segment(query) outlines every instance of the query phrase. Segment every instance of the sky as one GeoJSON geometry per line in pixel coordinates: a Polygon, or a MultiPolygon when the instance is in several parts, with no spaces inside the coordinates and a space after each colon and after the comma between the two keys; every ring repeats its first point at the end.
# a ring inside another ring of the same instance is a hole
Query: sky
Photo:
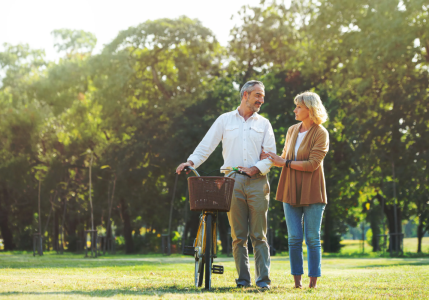
{"type": "Polygon", "coordinates": [[[257,6],[261,0],[218,0],[214,1],[202,0],[123,0],[119,1],[103,0],[75,0],[71,1],[57,0],[0,0],[0,52],[3,48],[3,43],[16,44],[29,44],[32,49],[45,49],[47,58],[52,61],[59,57],[54,48],[54,40],[51,32],[56,29],[75,29],[88,31],[94,33],[97,38],[96,54],[102,49],[104,44],[108,43],[114,39],[120,31],[147,21],[162,18],[176,18],[183,15],[201,20],[202,24],[212,30],[222,46],[226,46],[229,39],[229,33],[235,24],[239,23],[239,19],[236,14],[243,5],[257,6]],[[231,20],[232,14],[236,17],[231,20]]]}

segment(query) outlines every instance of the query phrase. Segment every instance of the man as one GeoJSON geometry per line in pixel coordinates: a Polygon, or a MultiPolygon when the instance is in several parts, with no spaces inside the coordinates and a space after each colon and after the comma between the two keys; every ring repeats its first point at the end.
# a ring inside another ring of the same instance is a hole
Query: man
{"type": "Polygon", "coordinates": [[[244,84],[241,90],[241,104],[236,110],[221,115],[214,123],[187,162],[179,165],[176,172],[180,174],[187,165],[197,168],[205,161],[222,140],[224,164],[222,168],[238,167],[252,178],[237,174],[232,175],[235,179],[234,191],[231,203],[231,210],[227,213],[231,229],[231,234],[233,241],[233,254],[238,274],[236,281],[238,287],[251,286],[251,280],[247,244],[249,233],[253,245],[255,260],[255,281],[257,286],[264,289],[269,289],[271,282],[269,277],[270,265],[269,247],[266,239],[267,227],[267,215],[269,200],[269,186],[266,175],[273,164],[267,159],[260,161],[259,158],[262,150],[276,152],[274,133],[268,120],[257,113],[264,102],[265,93],[263,82],[253,80],[244,84]]]}

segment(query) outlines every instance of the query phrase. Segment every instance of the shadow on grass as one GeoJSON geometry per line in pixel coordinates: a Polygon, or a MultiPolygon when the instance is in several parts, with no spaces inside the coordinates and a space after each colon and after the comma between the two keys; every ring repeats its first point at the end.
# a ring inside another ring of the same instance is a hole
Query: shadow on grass
{"type": "Polygon", "coordinates": [[[35,292],[0,292],[0,297],[5,296],[42,296],[51,297],[63,295],[77,295],[89,297],[113,297],[119,295],[130,295],[134,296],[145,295],[157,295],[172,294],[189,295],[196,294],[194,295],[203,294],[222,294],[226,293],[243,294],[259,294],[269,292],[276,292],[276,288],[272,288],[270,291],[260,289],[255,287],[246,288],[226,287],[215,287],[208,291],[203,288],[198,289],[193,287],[178,287],[174,285],[169,286],[163,286],[155,288],[150,287],[142,290],[138,289],[106,289],[91,291],[57,291],[35,292]]]}
{"type": "Polygon", "coordinates": [[[429,265],[429,260],[425,260],[417,261],[414,260],[409,262],[405,260],[406,261],[394,261],[393,260],[391,264],[367,264],[359,266],[350,266],[349,268],[353,269],[357,269],[376,268],[397,267],[410,266],[425,266],[429,265]]]}
{"type": "Polygon", "coordinates": [[[24,255],[0,255],[0,269],[8,268],[12,269],[27,268],[25,269],[40,268],[96,268],[117,267],[156,266],[157,268],[170,265],[186,264],[193,265],[194,259],[190,257],[176,256],[167,257],[163,256],[140,256],[118,257],[112,256],[100,258],[85,258],[80,255],[69,255],[65,256],[55,255],[45,255],[41,257],[38,256],[34,257],[31,255],[26,254],[24,255]]]}
{"type": "MultiPolygon", "coordinates": [[[[139,267],[150,270],[152,266],[158,270],[162,270],[172,265],[178,266],[179,265],[193,266],[194,259],[188,256],[174,255],[170,256],[154,255],[104,256],[96,259],[90,258],[85,258],[81,255],[72,254],[58,255],[50,253],[41,257],[34,257],[28,253],[22,254],[9,253],[7,254],[0,254],[0,270],[5,268],[14,269],[19,269],[23,268],[27,269],[46,268],[50,268],[54,269],[61,268],[82,268],[86,269],[97,268],[109,268],[114,267],[118,268],[139,267]]],[[[352,266],[349,268],[386,267],[394,265],[429,265],[429,255],[416,255],[411,257],[409,256],[397,257],[388,263],[369,262],[373,265],[352,266]]],[[[349,256],[332,254],[323,256],[323,259],[368,259],[372,260],[393,258],[391,256],[360,256],[355,253],[349,256]]],[[[271,258],[273,265],[277,263],[289,261],[289,256],[278,255],[271,258]]],[[[228,263],[233,263],[233,258],[225,256],[220,256],[216,261],[221,264],[228,263]]]]}
{"type": "Polygon", "coordinates": [[[394,258],[407,259],[428,258],[429,258],[429,254],[425,253],[421,254],[413,253],[407,253],[403,255],[399,256],[392,256],[391,257],[389,253],[383,253],[385,254],[379,253],[364,254],[358,253],[350,253],[346,254],[342,253],[324,253],[321,258],[328,259],[330,258],[335,259],[387,259],[394,258]]]}

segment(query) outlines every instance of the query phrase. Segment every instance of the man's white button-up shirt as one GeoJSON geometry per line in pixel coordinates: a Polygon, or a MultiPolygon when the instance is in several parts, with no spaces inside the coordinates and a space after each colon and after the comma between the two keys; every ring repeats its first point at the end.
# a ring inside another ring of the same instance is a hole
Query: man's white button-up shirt
{"type": "Polygon", "coordinates": [[[206,160],[215,149],[221,140],[222,142],[224,165],[220,168],[235,167],[239,166],[248,167],[256,166],[260,171],[264,175],[268,173],[272,165],[271,161],[267,159],[260,161],[260,156],[262,149],[267,152],[276,152],[274,132],[270,123],[267,119],[255,113],[245,121],[236,108],[236,110],[221,115],[214,123],[193,153],[188,159],[194,163],[194,167],[197,168],[206,160]]]}

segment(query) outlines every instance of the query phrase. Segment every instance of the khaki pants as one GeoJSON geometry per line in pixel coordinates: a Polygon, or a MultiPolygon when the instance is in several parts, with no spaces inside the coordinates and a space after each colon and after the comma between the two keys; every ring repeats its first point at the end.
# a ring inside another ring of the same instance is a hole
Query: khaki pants
{"type": "Polygon", "coordinates": [[[237,284],[241,284],[246,286],[251,284],[251,278],[247,244],[249,234],[251,239],[254,251],[255,263],[255,279],[256,285],[262,287],[272,283],[269,277],[270,265],[269,247],[267,241],[267,216],[269,201],[269,184],[266,176],[256,175],[251,178],[238,174],[234,174],[235,183],[230,212],[227,213],[231,229],[231,234],[233,241],[233,254],[238,274],[237,284]]]}

